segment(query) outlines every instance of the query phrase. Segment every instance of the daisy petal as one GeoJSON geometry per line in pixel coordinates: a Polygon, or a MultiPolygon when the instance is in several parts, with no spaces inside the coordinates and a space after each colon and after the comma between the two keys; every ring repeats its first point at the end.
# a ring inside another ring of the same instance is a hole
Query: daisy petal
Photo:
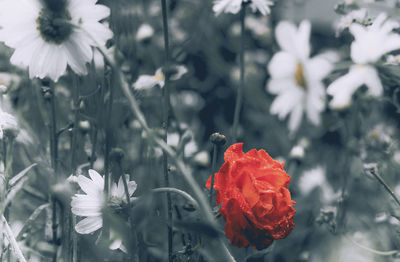
{"type": "Polygon", "coordinates": [[[103,223],[102,218],[100,217],[87,217],[76,224],[75,229],[79,234],[89,234],[101,228],[103,223]]]}

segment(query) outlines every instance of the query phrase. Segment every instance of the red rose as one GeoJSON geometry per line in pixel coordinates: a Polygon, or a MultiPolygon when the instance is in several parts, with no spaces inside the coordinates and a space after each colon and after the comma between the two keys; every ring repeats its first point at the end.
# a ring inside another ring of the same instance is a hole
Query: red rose
{"type": "MultiPolygon", "coordinates": [[[[223,204],[219,210],[226,222],[225,227],[225,231],[232,244],[239,247],[244,247],[250,245],[254,248],[259,250],[267,247],[272,244],[273,240],[284,238],[291,232],[294,227],[293,216],[295,212],[294,206],[296,201],[291,200],[290,192],[287,188],[290,182],[290,178],[283,168],[284,165],[273,159],[263,150],[258,151],[254,149],[246,153],[242,152],[243,143],[238,143],[229,147],[224,154],[225,163],[215,175],[214,189],[217,191],[216,196],[216,201],[217,205],[223,204]]],[[[211,180],[211,176],[205,186],[210,188],[211,180]]]]}

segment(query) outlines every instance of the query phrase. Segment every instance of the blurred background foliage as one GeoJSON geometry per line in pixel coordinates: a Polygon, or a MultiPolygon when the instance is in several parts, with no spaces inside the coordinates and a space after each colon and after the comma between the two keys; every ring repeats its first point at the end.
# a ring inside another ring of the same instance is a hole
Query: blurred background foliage
{"type": "MultiPolygon", "coordinates": [[[[305,261],[339,261],[343,262],[400,261],[395,255],[384,256],[375,254],[352,243],[351,239],[364,246],[383,251],[400,249],[399,207],[373,176],[364,171],[364,163],[378,163],[379,172],[386,182],[400,195],[399,169],[400,165],[399,136],[399,92],[400,74],[398,66],[384,66],[379,70],[385,89],[385,97],[372,100],[359,91],[350,108],[343,111],[324,111],[322,125],[315,127],[304,121],[295,136],[290,137],[285,123],[269,113],[269,108],[274,97],[265,90],[268,74],[266,67],[272,55],[279,49],[273,37],[274,27],[280,20],[287,19],[296,22],[306,19],[312,20],[312,46],[315,53],[328,49],[335,49],[345,55],[351,41],[349,34],[336,37],[331,23],[339,17],[333,12],[336,1],[304,0],[275,1],[271,16],[266,17],[248,12],[246,20],[246,73],[243,108],[240,123],[239,141],[244,142],[244,151],[263,148],[273,157],[285,162],[285,169],[292,178],[290,189],[296,202],[295,229],[286,239],[277,241],[268,249],[256,252],[251,248],[238,248],[228,245],[238,261],[298,262],[305,261]]],[[[112,116],[108,117],[105,110],[112,86],[112,72],[93,63],[88,76],[70,76],[62,78],[56,87],[57,124],[59,128],[59,172],[56,180],[51,170],[48,148],[49,104],[46,97],[46,83],[29,80],[27,73],[9,64],[10,49],[0,46],[0,75],[13,74],[19,79],[10,84],[8,91],[10,106],[18,117],[27,133],[25,139],[15,144],[13,169],[16,173],[32,163],[38,163],[25,187],[14,199],[9,214],[12,226],[18,232],[33,212],[40,206],[48,202],[49,192],[55,192],[67,210],[70,198],[77,190],[77,186],[72,186],[64,180],[71,175],[71,139],[73,130],[78,128],[76,163],[85,172],[90,166],[101,173],[104,168],[105,129],[112,128],[111,146],[115,149],[110,159],[113,180],[117,181],[120,175],[127,173],[139,184],[134,196],[139,197],[131,211],[137,231],[140,261],[167,261],[167,230],[165,194],[150,194],[150,189],[163,186],[161,149],[147,141],[137,121],[130,112],[127,100],[118,88],[114,88],[114,100],[112,116]],[[73,101],[78,89],[80,100],[77,104],[73,101]],[[75,122],[76,111],[79,116],[78,127],[75,122]]],[[[203,186],[210,174],[212,144],[208,140],[212,133],[219,132],[227,136],[228,142],[218,153],[217,167],[223,163],[223,152],[231,143],[230,136],[236,90],[239,78],[238,58],[240,25],[237,15],[221,15],[216,18],[212,11],[212,1],[170,0],[168,4],[172,59],[174,63],[185,65],[189,71],[179,80],[171,83],[171,102],[173,109],[169,131],[169,143],[175,147],[189,166],[198,183],[203,186]]],[[[107,44],[114,49],[115,59],[132,84],[141,74],[152,74],[164,64],[163,31],[161,17],[161,5],[159,1],[104,0],[99,2],[111,8],[110,26],[114,33],[114,39],[107,44]],[[143,38],[137,33],[144,24],[149,25],[155,32],[143,38]]],[[[217,233],[200,223],[197,211],[181,197],[173,195],[174,239],[175,261],[208,261],[208,247],[217,233]]],[[[55,249],[51,243],[50,210],[46,207],[20,236],[29,261],[49,261],[55,249]]],[[[106,242],[101,241],[98,233],[79,236],[79,261],[129,261],[124,252],[108,250],[106,242]]],[[[150,90],[138,90],[134,91],[151,127],[161,131],[162,113],[162,88],[156,87],[150,90]]],[[[122,238],[129,239],[129,233],[119,219],[127,210],[116,216],[111,214],[110,222],[122,238]]],[[[170,185],[192,193],[171,164],[170,169],[170,185]]],[[[337,69],[326,82],[336,78],[344,72],[337,69]]],[[[220,216],[219,221],[223,230],[224,221],[220,216]]]]}

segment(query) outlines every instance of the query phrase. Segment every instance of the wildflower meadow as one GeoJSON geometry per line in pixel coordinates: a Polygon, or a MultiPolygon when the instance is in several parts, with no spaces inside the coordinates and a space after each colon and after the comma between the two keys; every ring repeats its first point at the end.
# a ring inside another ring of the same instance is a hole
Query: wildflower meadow
{"type": "Polygon", "coordinates": [[[177,262],[400,262],[400,0],[0,0],[0,262],[11,262],[91,262],[177,262]]]}

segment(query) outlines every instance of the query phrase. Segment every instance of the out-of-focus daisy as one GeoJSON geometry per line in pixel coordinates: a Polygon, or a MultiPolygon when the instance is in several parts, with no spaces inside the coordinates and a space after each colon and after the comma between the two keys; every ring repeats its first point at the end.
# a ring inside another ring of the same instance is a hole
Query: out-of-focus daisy
{"type": "Polygon", "coordinates": [[[61,0],[54,4],[45,4],[50,1],[42,0],[2,0],[0,4],[0,40],[15,50],[11,58],[11,63],[24,67],[29,67],[29,74],[31,78],[37,77],[41,78],[49,77],[55,81],[66,72],[67,65],[78,74],[87,74],[86,63],[90,61],[93,55],[92,47],[97,45],[85,31],[90,32],[96,39],[97,44],[104,45],[107,39],[112,38],[112,31],[98,21],[109,16],[110,12],[109,8],[103,5],[97,5],[95,0],[61,0]]]}
{"type": "Polygon", "coordinates": [[[139,41],[143,41],[150,38],[154,35],[154,30],[152,26],[148,24],[142,24],[139,28],[136,34],[136,40],[139,41]]]}
{"type": "MultiPolygon", "coordinates": [[[[158,85],[161,87],[163,87],[165,83],[165,76],[161,67],[157,69],[154,75],[143,75],[139,76],[139,77],[133,85],[133,87],[137,90],[141,90],[150,89],[158,85]]],[[[184,66],[174,66],[170,69],[173,71],[169,79],[174,81],[180,79],[183,75],[187,73],[187,68],[184,66]]]]}
{"type": "Polygon", "coordinates": [[[400,63],[400,55],[389,55],[386,57],[386,61],[385,64],[388,65],[399,65],[400,63]]]}
{"type": "Polygon", "coordinates": [[[218,15],[224,12],[225,13],[231,13],[235,14],[239,12],[241,8],[242,4],[242,3],[249,2],[252,9],[254,11],[258,10],[259,11],[264,15],[266,15],[270,13],[270,6],[272,6],[273,2],[269,0],[215,0],[214,2],[213,11],[218,15]]]}
{"type": "Polygon", "coordinates": [[[335,26],[336,30],[337,35],[338,34],[347,28],[353,23],[356,22],[362,24],[367,18],[367,10],[364,8],[360,9],[354,10],[343,16],[338,20],[335,26]]]}
{"type": "Polygon", "coordinates": [[[346,107],[350,104],[353,93],[362,85],[366,85],[370,94],[376,97],[380,96],[383,92],[383,88],[377,72],[373,64],[377,62],[384,54],[395,50],[400,49],[400,36],[391,31],[400,26],[397,22],[387,19],[387,15],[382,13],[376,18],[371,26],[365,27],[359,24],[354,23],[349,26],[350,32],[354,35],[355,39],[351,45],[351,58],[355,65],[351,66],[349,73],[341,77],[332,83],[328,88],[327,93],[333,97],[329,105],[333,108],[342,108],[346,107]]]}
{"type": "Polygon", "coordinates": [[[325,92],[322,80],[329,74],[332,69],[332,61],[337,59],[333,53],[326,53],[310,58],[310,45],[309,41],[311,26],[310,21],[303,21],[297,30],[295,24],[285,21],[279,23],[276,29],[276,38],[278,43],[282,50],[274,55],[269,64],[268,68],[271,78],[267,84],[267,88],[270,93],[277,95],[270,108],[270,113],[278,115],[279,119],[283,119],[290,114],[289,123],[289,129],[292,133],[297,130],[301,122],[304,111],[309,121],[315,125],[320,124],[320,112],[325,108],[325,92]]]}
{"type": "Polygon", "coordinates": [[[0,109],[0,139],[3,139],[4,133],[8,132],[12,132],[15,135],[16,132],[18,132],[18,124],[16,118],[10,114],[9,114],[5,112],[0,109]]]}
{"type": "Polygon", "coordinates": [[[312,192],[316,188],[320,188],[322,197],[321,198],[322,202],[327,204],[337,197],[332,188],[327,182],[325,177],[326,175],[325,169],[319,166],[309,170],[305,171],[300,178],[298,184],[299,189],[302,195],[307,195],[312,192]]]}
{"type": "MultiPolygon", "coordinates": [[[[77,176],[77,181],[80,187],[86,194],[76,194],[72,197],[71,208],[73,214],[86,217],[78,223],[76,224],[75,229],[79,234],[88,234],[100,229],[103,225],[102,210],[109,201],[113,207],[114,206],[120,205],[127,200],[126,199],[122,177],[119,180],[118,184],[112,183],[110,194],[110,200],[107,201],[104,194],[104,178],[94,170],[90,169],[89,172],[90,179],[82,175],[77,176]]],[[[129,196],[131,197],[138,185],[133,181],[129,181],[129,175],[124,175],[127,180],[129,196]]],[[[111,249],[115,249],[119,248],[123,249],[122,245],[122,241],[115,238],[110,247],[111,249]]]]}

